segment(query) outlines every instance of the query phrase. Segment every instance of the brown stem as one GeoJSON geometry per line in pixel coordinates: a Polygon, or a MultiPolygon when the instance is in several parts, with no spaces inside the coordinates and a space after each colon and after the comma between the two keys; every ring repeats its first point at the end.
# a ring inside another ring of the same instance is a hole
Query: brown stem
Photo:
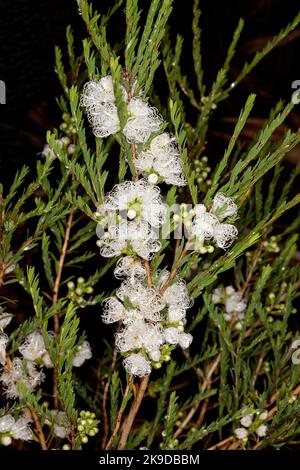
{"type": "MultiPolygon", "coordinates": [[[[212,378],[212,376],[220,361],[220,359],[221,355],[219,353],[218,355],[213,361],[210,367],[206,377],[201,387],[201,392],[204,393],[206,389],[210,387],[212,378]]],[[[174,434],[174,438],[177,438],[188,424],[190,422],[194,415],[197,411],[202,400],[202,398],[200,398],[200,399],[194,406],[190,411],[184,420],[180,425],[174,434]]],[[[204,417],[202,409],[200,415],[202,420],[204,417]]]]}
{"type": "Polygon", "coordinates": [[[141,381],[138,393],[132,405],[129,413],[124,425],[120,441],[118,446],[118,450],[124,450],[127,442],[128,436],[132,427],[135,417],[138,411],[145,393],[149,382],[150,374],[143,377],[141,381]]]}
{"type": "Polygon", "coordinates": [[[102,450],[105,448],[109,430],[108,419],[107,411],[106,406],[108,394],[112,376],[112,374],[115,368],[117,359],[117,349],[115,346],[113,353],[113,355],[112,362],[108,379],[105,385],[103,396],[102,406],[102,410],[104,421],[104,435],[102,443],[102,450]]]}
{"type": "MultiPolygon", "coordinates": [[[[118,413],[116,421],[116,424],[111,436],[106,446],[105,445],[105,450],[109,450],[121,426],[121,423],[124,410],[123,406],[121,404],[121,406],[118,413]]],[[[130,379],[126,387],[123,397],[122,403],[123,405],[124,401],[128,394],[132,383],[132,380],[130,379]]]]}
{"type": "MultiPolygon", "coordinates": [[[[67,251],[73,217],[73,213],[71,212],[68,219],[66,227],[65,236],[59,262],[57,275],[55,281],[53,293],[53,304],[56,304],[58,301],[59,288],[60,286],[63,268],[67,251]]],[[[54,408],[57,409],[58,407],[58,387],[57,383],[58,379],[57,374],[57,369],[54,364],[53,377],[53,388],[54,404],[54,408]]],[[[53,316],[54,322],[54,331],[57,336],[60,328],[59,321],[59,315],[57,314],[53,316]]]]}
{"type": "Polygon", "coordinates": [[[152,275],[150,265],[148,261],[144,261],[144,265],[146,269],[147,275],[147,283],[149,288],[151,288],[153,284],[152,277],[152,275]]]}
{"type": "Polygon", "coordinates": [[[234,436],[229,436],[229,437],[208,448],[207,450],[215,450],[219,449],[225,445],[229,443],[233,440],[234,440],[234,436]]]}
{"type": "Polygon", "coordinates": [[[28,407],[29,410],[35,425],[37,437],[38,437],[42,450],[48,450],[47,446],[46,441],[42,427],[38,416],[34,409],[32,407],[28,407]]]}

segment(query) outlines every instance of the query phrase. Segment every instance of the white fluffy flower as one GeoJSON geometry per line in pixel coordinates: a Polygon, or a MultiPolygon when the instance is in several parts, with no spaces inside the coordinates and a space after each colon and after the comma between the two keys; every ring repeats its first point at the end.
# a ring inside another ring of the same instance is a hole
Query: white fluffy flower
{"type": "Polygon", "coordinates": [[[28,441],[32,440],[33,434],[31,429],[30,428],[30,424],[31,420],[24,416],[22,417],[21,417],[16,421],[12,427],[11,431],[13,439],[20,439],[18,440],[28,441]]]}
{"type": "Polygon", "coordinates": [[[143,180],[135,182],[129,181],[116,185],[113,189],[107,196],[106,201],[98,210],[100,217],[99,226],[97,231],[101,238],[98,242],[101,254],[105,257],[116,256],[122,254],[136,254],[144,259],[149,259],[150,255],[160,249],[161,245],[159,241],[159,228],[165,220],[166,216],[166,208],[162,201],[160,191],[158,187],[149,185],[143,180]]]}
{"type": "Polygon", "coordinates": [[[136,280],[140,281],[146,277],[146,269],[144,265],[137,259],[130,256],[126,256],[119,259],[117,263],[116,267],[114,271],[115,278],[127,278],[133,284],[136,280]]]}
{"type": "Polygon", "coordinates": [[[19,358],[14,358],[14,359],[10,367],[5,370],[1,375],[0,380],[6,390],[6,396],[9,398],[15,398],[19,397],[18,383],[21,383],[25,385],[27,389],[31,391],[39,385],[43,381],[45,377],[43,373],[35,367],[35,364],[29,361],[25,363],[19,358]]]}
{"type": "Polygon", "coordinates": [[[218,217],[219,221],[221,221],[230,216],[237,215],[238,208],[231,198],[227,197],[222,193],[217,193],[213,199],[212,212],[213,213],[218,217]]]}
{"type": "Polygon", "coordinates": [[[123,362],[124,367],[127,372],[128,373],[133,375],[142,377],[151,373],[151,365],[149,361],[143,356],[139,354],[131,354],[125,358],[123,362]]]}
{"type": "Polygon", "coordinates": [[[3,416],[0,418],[0,433],[5,433],[10,432],[15,422],[15,421],[12,415],[8,414],[3,416]]]}
{"type": "Polygon", "coordinates": [[[169,328],[164,329],[164,337],[166,342],[170,344],[176,345],[178,344],[184,349],[188,348],[193,340],[192,335],[182,332],[177,328],[173,327],[169,327],[169,328]]]}
{"type": "Polygon", "coordinates": [[[88,118],[90,123],[92,127],[93,132],[96,137],[103,138],[116,133],[120,130],[120,124],[118,112],[116,105],[108,103],[104,104],[99,104],[97,110],[93,110],[88,112],[88,118]]]}
{"type": "Polygon", "coordinates": [[[114,103],[115,101],[114,89],[111,75],[107,76],[103,77],[98,81],[90,81],[85,84],[82,96],[81,97],[81,104],[85,107],[91,109],[97,109],[99,103],[114,103]]]}
{"type": "Polygon", "coordinates": [[[217,193],[213,201],[212,212],[208,212],[206,208],[203,204],[197,204],[195,208],[195,216],[191,231],[191,235],[203,244],[206,239],[214,241],[219,248],[226,249],[231,245],[238,234],[237,228],[233,224],[222,223],[223,219],[231,215],[235,215],[237,212],[237,207],[230,198],[228,198],[221,193],[217,193]]]}
{"type": "Polygon", "coordinates": [[[151,352],[160,350],[160,348],[164,342],[164,338],[162,329],[160,324],[153,324],[147,323],[143,320],[137,320],[127,325],[121,332],[116,334],[116,346],[120,352],[128,352],[133,350],[144,349],[147,353],[151,354],[151,352]]]}
{"type": "Polygon", "coordinates": [[[135,182],[129,181],[115,185],[111,192],[109,192],[104,206],[107,211],[115,211],[124,212],[124,214],[130,221],[140,216],[153,227],[161,226],[164,221],[166,214],[166,207],[163,203],[159,188],[156,186],[149,186],[143,179],[135,182]]]}
{"type": "Polygon", "coordinates": [[[18,348],[23,357],[29,361],[37,362],[46,366],[47,367],[51,367],[53,366],[50,359],[48,352],[47,352],[42,334],[36,331],[27,336],[23,344],[18,348]]]}
{"type": "Polygon", "coordinates": [[[83,341],[83,343],[77,347],[78,351],[73,360],[73,366],[76,367],[80,367],[84,362],[92,357],[92,353],[90,345],[88,341],[83,341]]]}
{"type": "Polygon", "coordinates": [[[161,180],[169,184],[180,186],[187,184],[182,174],[182,163],[175,138],[167,133],[163,133],[152,139],[149,149],[140,153],[135,161],[136,168],[143,173],[143,175],[148,177],[148,182],[151,184],[161,180]]]}
{"type": "Polygon", "coordinates": [[[129,142],[138,143],[145,143],[149,138],[153,132],[157,132],[161,128],[163,121],[162,117],[160,116],[155,108],[150,106],[149,104],[138,97],[134,97],[136,98],[131,99],[127,106],[127,109],[129,116],[128,120],[123,130],[125,136],[129,142]]]}
{"type": "Polygon", "coordinates": [[[0,364],[4,365],[5,364],[6,356],[6,347],[8,342],[8,338],[7,335],[3,334],[0,334],[0,364]]]}
{"type": "Polygon", "coordinates": [[[239,440],[242,440],[247,438],[248,436],[248,431],[244,428],[238,428],[234,430],[234,433],[239,440]]]}
{"type": "MultiPolygon", "coordinates": [[[[123,303],[127,300],[129,300],[131,304],[131,309],[140,311],[141,315],[141,318],[147,320],[155,322],[160,321],[160,312],[164,307],[164,303],[157,291],[153,288],[146,287],[140,283],[133,284],[125,281],[121,284],[120,288],[116,291],[117,296],[123,303]]],[[[129,321],[125,316],[124,321],[125,323],[129,321]]]]}
{"type": "Polygon", "coordinates": [[[81,105],[86,108],[88,118],[93,130],[94,136],[103,138],[120,131],[120,123],[117,108],[115,104],[115,98],[112,79],[111,76],[106,76],[97,81],[90,81],[85,84],[83,92],[81,96],[81,105]]]}
{"type": "Polygon", "coordinates": [[[236,227],[231,224],[227,224],[222,223],[215,225],[213,237],[215,242],[218,247],[223,249],[225,250],[230,247],[238,235],[238,231],[236,227]]]}
{"type": "Polygon", "coordinates": [[[259,437],[265,437],[267,433],[267,425],[261,424],[263,425],[261,425],[257,428],[256,432],[259,437]]]}
{"type": "Polygon", "coordinates": [[[240,421],[241,425],[247,428],[251,426],[253,421],[253,413],[249,414],[248,414],[242,417],[240,421]]]}

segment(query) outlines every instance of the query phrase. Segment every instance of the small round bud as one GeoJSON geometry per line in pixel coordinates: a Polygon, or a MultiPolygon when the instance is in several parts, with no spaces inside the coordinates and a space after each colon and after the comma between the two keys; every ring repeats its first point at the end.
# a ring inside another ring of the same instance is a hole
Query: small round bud
{"type": "Polygon", "coordinates": [[[69,281],[67,284],[67,286],[69,289],[73,289],[75,286],[74,282],[73,281],[69,281]]]}
{"type": "Polygon", "coordinates": [[[148,176],[148,180],[149,184],[156,184],[158,180],[158,176],[154,173],[152,173],[148,176]]]}
{"type": "Polygon", "coordinates": [[[81,442],[84,444],[86,444],[88,441],[88,437],[85,435],[84,434],[81,438],[81,442]]]}
{"type": "Polygon", "coordinates": [[[67,450],[71,450],[71,448],[69,444],[64,444],[62,448],[62,450],[69,451],[67,450]]]}
{"type": "Polygon", "coordinates": [[[11,445],[12,441],[11,437],[7,436],[3,436],[2,438],[1,436],[1,444],[5,446],[7,446],[11,445]]]}
{"type": "Polygon", "coordinates": [[[129,209],[127,213],[127,216],[129,220],[133,220],[136,216],[137,214],[135,210],[133,209],[129,209]]]}

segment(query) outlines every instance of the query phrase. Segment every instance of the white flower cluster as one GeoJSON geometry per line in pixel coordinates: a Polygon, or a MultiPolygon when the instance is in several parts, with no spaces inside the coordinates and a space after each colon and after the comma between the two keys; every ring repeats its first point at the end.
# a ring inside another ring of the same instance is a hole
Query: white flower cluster
{"type": "Polygon", "coordinates": [[[149,186],[145,180],[140,180],[135,182],[127,181],[117,185],[107,195],[105,203],[100,206],[97,213],[99,222],[97,229],[98,236],[102,237],[98,241],[102,256],[106,257],[117,256],[123,254],[135,254],[146,260],[149,259],[151,254],[158,251],[161,246],[159,239],[159,229],[165,220],[166,214],[166,208],[163,203],[159,188],[156,186],[149,186]]]}
{"type": "Polygon", "coordinates": [[[181,160],[175,137],[167,133],[162,133],[156,137],[151,141],[149,149],[145,150],[138,154],[134,163],[136,167],[147,179],[150,184],[155,184],[163,181],[168,184],[179,186],[184,186],[186,182],[182,174],[183,169],[181,160]]]}
{"type": "Polygon", "coordinates": [[[214,304],[223,304],[225,309],[224,318],[227,322],[234,321],[235,325],[235,329],[240,330],[243,324],[245,313],[244,313],[247,307],[247,301],[242,297],[241,293],[237,291],[231,286],[227,286],[226,288],[220,287],[215,289],[212,296],[212,300],[214,304]]]}
{"type": "Polygon", "coordinates": [[[235,429],[234,433],[238,440],[242,440],[245,444],[247,441],[249,436],[257,434],[256,435],[261,438],[265,437],[267,433],[267,426],[264,422],[268,419],[268,412],[266,411],[246,412],[246,408],[240,421],[241,427],[235,429]]]}
{"type": "Polygon", "coordinates": [[[125,357],[123,364],[128,373],[139,376],[150,374],[151,367],[160,368],[162,363],[170,360],[170,354],[173,348],[179,345],[183,348],[187,348],[191,344],[192,336],[184,332],[186,310],[190,307],[190,302],[187,289],[183,281],[177,280],[160,295],[159,289],[168,277],[169,272],[164,272],[157,281],[155,287],[151,288],[146,286],[146,272],[142,264],[134,258],[128,256],[120,259],[115,270],[116,277],[125,277],[115,296],[106,300],[102,317],[104,323],[122,322],[124,328],[116,334],[116,345],[118,349],[125,357]]]}
{"type": "MultiPolygon", "coordinates": [[[[150,147],[141,151],[136,155],[134,163],[136,167],[147,179],[150,184],[155,184],[159,182],[181,186],[185,185],[186,181],[182,175],[182,163],[176,141],[175,137],[167,133],[163,133],[152,139],[150,147]]],[[[98,81],[89,81],[85,86],[81,98],[81,105],[85,108],[95,136],[100,138],[107,137],[120,131],[120,123],[113,86],[112,77],[109,75],[102,78],[98,81]]],[[[145,144],[154,132],[158,132],[162,126],[163,120],[158,111],[139,96],[133,97],[129,97],[124,87],[120,85],[122,95],[127,107],[128,119],[122,131],[128,142],[138,144],[145,144]]]]}
{"type": "Polygon", "coordinates": [[[32,439],[33,435],[29,425],[31,420],[25,416],[20,417],[16,420],[10,413],[0,417],[0,443],[5,446],[9,446],[12,442],[12,439],[17,439],[25,441],[29,441],[32,439]]]}
{"type": "MultiPolygon", "coordinates": [[[[59,139],[56,139],[55,143],[63,150],[67,152],[68,155],[72,155],[75,153],[76,149],[76,145],[72,143],[71,142],[70,138],[66,136],[63,137],[59,139]]],[[[57,158],[57,157],[56,153],[52,150],[48,144],[45,144],[41,153],[45,158],[49,158],[53,160],[57,158]]]]}
{"type": "MultiPolygon", "coordinates": [[[[39,331],[34,331],[28,335],[20,346],[19,351],[23,358],[15,357],[12,362],[8,363],[5,368],[0,377],[0,381],[6,390],[6,396],[9,398],[15,398],[20,397],[20,392],[19,388],[22,383],[28,390],[32,391],[44,381],[45,377],[42,368],[44,367],[49,368],[53,367],[49,354],[45,346],[43,336],[39,331]]],[[[88,342],[84,341],[78,348],[77,352],[73,360],[73,367],[80,367],[86,360],[91,358],[92,354],[90,346],[88,342]]],[[[0,364],[5,364],[5,349],[8,339],[6,335],[0,334],[0,364]]],[[[4,318],[0,315],[0,327],[7,324],[8,320],[7,318],[4,323],[4,318]]],[[[53,336],[53,332],[47,332],[50,338],[53,336]]]]}
{"type": "Polygon", "coordinates": [[[231,245],[238,234],[238,229],[232,224],[222,222],[228,217],[237,215],[237,206],[230,198],[221,193],[217,193],[213,200],[211,211],[208,211],[204,204],[197,204],[195,208],[195,216],[191,231],[191,236],[196,238],[196,239],[202,246],[205,240],[213,240],[214,242],[219,248],[226,249],[231,245]]]}
{"type": "Polygon", "coordinates": [[[98,209],[96,215],[98,222],[97,232],[99,239],[97,243],[103,256],[108,257],[126,255],[118,263],[114,273],[117,278],[125,278],[115,296],[106,300],[102,318],[105,323],[121,322],[124,328],[116,334],[116,347],[125,357],[123,364],[128,373],[142,377],[150,373],[152,367],[161,368],[162,362],[170,360],[170,351],[178,345],[185,349],[191,344],[192,336],[184,332],[186,310],[190,304],[186,286],[182,281],[176,281],[161,294],[160,290],[169,275],[165,271],[151,288],[146,281],[147,275],[144,265],[137,258],[149,260],[152,254],[160,250],[159,232],[166,219],[167,211],[157,184],[163,182],[174,185],[181,186],[187,184],[182,174],[183,167],[176,141],[173,136],[165,132],[153,138],[148,146],[148,141],[152,134],[160,130],[163,120],[155,108],[151,107],[141,96],[131,96],[135,93],[128,94],[121,84],[120,91],[127,108],[128,117],[125,126],[121,129],[113,84],[111,76],[106,76],[97,82],[91,81],[86,84],[81,99],[81,105],[85,107],[95,136],[106,137],[121,131],[129,143],[146,145],[136,147],[133,164],[144,179],[117,184],[106,197],[105,201],[98,209]]]}

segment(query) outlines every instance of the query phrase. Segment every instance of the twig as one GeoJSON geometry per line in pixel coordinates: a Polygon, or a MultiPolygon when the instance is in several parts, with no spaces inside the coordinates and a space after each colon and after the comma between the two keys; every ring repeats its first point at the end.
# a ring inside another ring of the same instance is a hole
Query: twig
{"type": "MultiPolygon", "coordinates": [[[[53,293],[53,304],[56,304],[58,301],[59,288],[60,286],[63,268],[67,251],[73,217],[73,213],[71,211],[67,222],[64,241],[59,261],[58,270],[55,282],[53,293]]],[[[57,409],[58,407],[58,387],[57,383],[58,379],[57,374],[57,369],[54,364],[53,377],[53,388],[54,404],[54,408],[57,409]]],[[[59,323],[59,315],[57,314],[53,316],[54,324],[54,331],[57,336],[60,328],[59,323]]]]}
{"type": "Polygon", "coordinates": [[[116,365],[117,357],[117,350],[115,346],[114,348],[112,362],[110,370],[109,377],[105,385],[103,396],[102,407],[103,416],[104,420],[104,435],[102,443],[102,450],[105,448],[109,430],[108,419],[108,417],[106,407],[108,393],[111,381],[112,375],[116,365]]]}
{"type": "Polygon", "coordinates": [[[32,407],[28,407],[29,410],[35,425],[37,437],[38,437],[42,450],[48,450],[47,446],[46,441],[42,427],[38,416],[34,409],[32,407]]]}
{"type": "Polygon", "coordinates": [[[116,423],[115,427],[109,440],[106,446],[105,445],[102,447],[106,449],[104,450],[109,450],[121,426],[121,423],[124,410],[123,406],[124,401],[128,394],[132,383],[132,379],[130,378],[127,385],[123,396],[122,403],[117,416],[116,423]]]}
{"type": "Polygon", "coordinates": [[[127,418],[124,424],[124,426],[120,441],[118,446],[118,450],[124,450],[127,442],[128,436],[133,424],[136,415],[138,411],[145,393],[149,382],[150,375],[147,375],[142,378],[139,389],[138,393],[133,403],[127,418]]]}

